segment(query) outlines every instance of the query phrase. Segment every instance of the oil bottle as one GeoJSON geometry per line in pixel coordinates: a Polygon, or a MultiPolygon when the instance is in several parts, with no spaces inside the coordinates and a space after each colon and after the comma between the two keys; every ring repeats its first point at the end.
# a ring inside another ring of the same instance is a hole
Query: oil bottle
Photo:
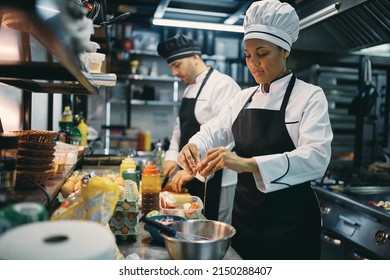
{"type": "Polygon", "coordinates": [[[149,161],[147,166],[143,170],[141,182],[141,213],[146,214],[153,210],[159,210],[159,196],[161,189],[161,183],[159,171],[155,165],[153,165],[152,161],[149,161]]]}

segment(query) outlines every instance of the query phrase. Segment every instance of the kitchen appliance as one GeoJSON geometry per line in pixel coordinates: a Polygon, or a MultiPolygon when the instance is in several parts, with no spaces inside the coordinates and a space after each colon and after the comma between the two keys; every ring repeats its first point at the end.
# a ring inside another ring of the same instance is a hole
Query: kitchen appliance
{"type": "Polygon", "coordinates": [[[382,155],[383,147],[387,145],[387,131],[388,115],[385,110],[388,101],[386,95],[387,79],[387,75],[386,71],[377,69],[371,69],[369,60],[365,57],[365,63],[362,64],[363,71],[357,68],[343,67],[333,67],[320,65],[316,64],[307,69],[297,73],[297,77],[303,80],[319,86],[323,89],[328,101],[328,107],[330,119],[334,136],[332,143],[332,159],[330,164],[330,168],[341,166],[348,167],[357,166],[367,166],[378,159],[382,155]],[[367,114],[359,118],[349,112],[351,107],[356,102],[363,103],[359,110],[366,110],[367,114]],[[359,88],[359,86],[364,79],[359,76],[368,76],[367,82],[359,88]],[[373,84],[378,94],[371,91],[374,89],[373,84]],[[360,90],[358,98],[356,92],[360,90]],[[367,74],[362,74],[367,70],[367,74]]]}
{"type": "Polygon", "coordinates": [[[323,223],[322,236],[322,259],[346,259],[350,260],[359,259],[375,259],[379,260],[390,259],[390,212],[382,208],[372,205],[371,201],[390,201],[390,176],[386,174],[377,174],[366,171],[348,171],[344,170],[343,173],[349,175],[342,180],[333,174],[333,179],[327,179],[313,186],[319,200],[321,209],[323,223]],[[326,185],[325,182],[331,182],[326,185]]]}

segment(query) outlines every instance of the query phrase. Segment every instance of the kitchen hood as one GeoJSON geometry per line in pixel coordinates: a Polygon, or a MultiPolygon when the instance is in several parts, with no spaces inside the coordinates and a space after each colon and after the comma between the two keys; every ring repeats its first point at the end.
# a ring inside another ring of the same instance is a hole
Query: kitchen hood
{"type": "MultiPolygon", "coordinates": [[[[299,39],[294,45],[294,49],[328,52],[350,53],[357,50],[390,42],[390,0],[280,0],[290,4],[295,8],[300,19],[301,29],[299,39]]],[[[174,27],[181,28],[191,28],[184,25],[183,22],[195,22],[199,25],[204,24],[237,28],[242,28],[245,11],[255,1],[251,0],[199,0],[195,1],[181,0],[120,0],[107,2],[110,11],[122,12],[131,10],[130,22],[142,23],[148,25],[155,21],[175,21],[174,27]]]]}
{"type": "Polygon", "coordinates": [[[320,4],[334,5],[338,5],[338,13],[316,23],[300,31],[300,35],[298,40],[294,46],[295,49],[320,51],[329,52],[348,53],[365,48],[374,46],[390,42],[390,1],[386,0],[369,0],[361,1],[346,0],[342,1],[313,1],[310,7],[308,3],[303,10],[296,9],[301,19],[306,12],[307,16],[323,8],[320,4]]]}

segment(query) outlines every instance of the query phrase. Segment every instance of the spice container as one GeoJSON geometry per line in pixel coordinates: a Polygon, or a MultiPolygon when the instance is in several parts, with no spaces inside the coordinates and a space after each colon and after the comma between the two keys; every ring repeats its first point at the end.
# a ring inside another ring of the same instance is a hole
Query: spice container
{"type": "Polygon", "coordinates": [[[158,169],[153,164],[150,160],[148,164],[144,169],[142,174],[141,187],[141,213],[146,214],[153,210],[159,210],[159,194],[161,190],[161,184],[160,175],[158,169]]]}
{"type": "Polygon", "coordinates": [[[9,190],[14,188],[16,181],[16,166],[17,160],[18,142],[19,138],[16,134],[10,133],[0,133],[0,162],[4,164],[4,168],[5,172],[3,170],[2,182],[2,186],[9,190]]]}

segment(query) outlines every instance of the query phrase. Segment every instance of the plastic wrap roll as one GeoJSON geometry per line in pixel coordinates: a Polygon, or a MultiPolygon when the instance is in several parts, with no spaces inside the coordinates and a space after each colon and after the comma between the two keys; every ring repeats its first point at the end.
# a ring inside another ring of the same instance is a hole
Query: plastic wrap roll
{"type": "Polygon", "coordinates": [[[20,226],[10,230],[0,236],[0,259],[4,259],[15,260],[19,259],[30,260],[73,260],[77,259],[84,260],[111,260],[116,258],[116,248],[115,237],[109,229],[98,223],[87,221],[65,220],[63,221],[50,221],[33,223],[20,226]]]}

